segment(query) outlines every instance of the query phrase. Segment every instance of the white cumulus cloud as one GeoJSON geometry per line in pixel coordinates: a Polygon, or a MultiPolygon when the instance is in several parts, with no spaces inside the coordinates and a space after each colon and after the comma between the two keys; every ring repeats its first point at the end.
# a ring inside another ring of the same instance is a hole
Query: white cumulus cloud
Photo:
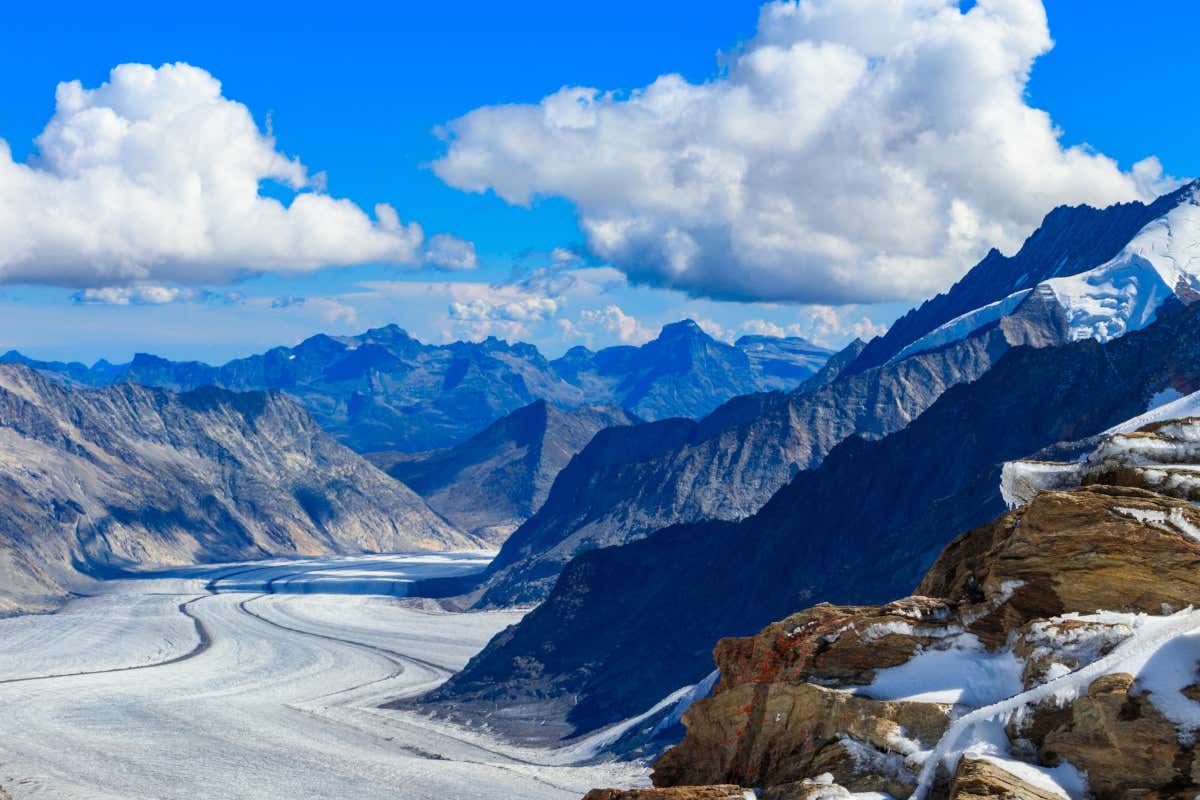
{"type": "Polygon", "coordinates": [[[474,269],[478,268],[478,260],[474,243],[449,234],[438,234],[429,238],[424,247],[424,259],[425,263],[446,271],[454,271],[474,269]]]}
{"type": "Polygon", "coordinates": [[[518,322],[527,322],[542,321],[555,315],[560,307],[559,302],[552,298],[539,296],[530,296],[514,299],[477,297],[467,302],[452,302],[449,308],[450,318],[461,320],[500,320],[518,322]]]}
{"type": "Polygon", "coordinates": [[[943,288],[994,245],[1012,251],[1054,204],[1086,202],[1097,205],[1148,197],[1167,188],[1159,163],[1151,157],[1125,172],[1111,159],[1084,146],[1064,147],[1050,115],[1027,104],[1025,91],[1032,63],[1053,46],[1041,0],[980,0],[964,14],[957,0],[799,0],[762,5],[756,35],[731,55],[724,72],[701,84],[670,73],[628,94],[585,87],[565,87],[537,103],[484,106],[446,124],[447,150],[433,168],[448,185],[476,193],[492,190],[512,204],[527,204],[541,196],[563,196],[576,204],[591,252],[623,269],[633,280],[718,299],[844,303],[916,298],[943,288]]]}
{"type": "MultiPolygon", "coordinates": [[[[271,133],[260,130],[246,106],[223,96],[220,82],[203,69],[180,63],[155,67],[126,63],[113,69],[106,84],[87,89],[78,81],[63,82],[57,87],[55,113],[36,141],[36,153],[26,162],[15,162],[8,144],[0,139],[0,280],[82,287],[103,287],[145,282],[194,283],[225,280],[248,271],[303,272],[326,266],[374,262],[415,265],[421,258],[422,230],[416,223],[402,223],[392,207],[380,203],[371,216],[352,202],[325,194],[323,177],[280,152],[271,133]],[[259,192],[266,181],[298,193],[286,204],[259,192]]],[[[455,245],[460,266],[473,258],[465,246],[455,245]]],[[[431,253],[447,253],[451,241],[438,239],[431,253]]]]}
{"type": "Polygon", "coordinates": [[[622,344],[642,344],[654,338],[658,331],[644,325],[635,317],[627,313],[617,305],[611,304],[600,308],[582,310],[576,320],[560,319],[559,326],[564,337],[579,339],[591,345],[599,335],[605,338],[614,337],[622,344]]]}
{"type": "Polygon", "coordinates": [[[90,304],[121,305],[161,305],[194,299],[200,295],[196,290],[185,288],[154,285],[138,285],[136,286],[124,286],[89,288],[75,295],[76,302],[90,304]]]}

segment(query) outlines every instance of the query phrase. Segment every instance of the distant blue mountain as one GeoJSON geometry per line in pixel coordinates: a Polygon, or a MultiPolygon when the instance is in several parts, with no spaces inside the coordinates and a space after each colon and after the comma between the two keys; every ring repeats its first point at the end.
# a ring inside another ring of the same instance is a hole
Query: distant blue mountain
{"type": "Polygon", "coordinates": [[[541,399],[566,409],[599,405],[622,409],[642,420],[703,416],[732,397],[755,392],[792,389],[819,370],[832,353],[799,338],[744,337],[732,345],[712,338],[690,319],[665,326],[657,338],[641,346],[622,346],[593,351],[577,346],[558,359],[548,360],[532,345],[495,339],[439,345],[424,344],[394,324],[349,337],[316,335],[293,347],[280,347],[218,366],[195,362],[178,362],[140,353],[128,364],[41,362],[11,351],[0,357],[0,362],[19,362],[80,385],[99,386],[127,382],[182,391],[209,385],[240,391],[278,388],[299,399],[326,430],[355,450],[417,452],[449,447],[462,443],[498,419],[541,399]]]}

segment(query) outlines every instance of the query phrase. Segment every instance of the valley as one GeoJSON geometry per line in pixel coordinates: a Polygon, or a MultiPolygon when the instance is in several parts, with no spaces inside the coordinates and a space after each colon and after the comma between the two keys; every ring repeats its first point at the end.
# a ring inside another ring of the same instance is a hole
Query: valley
{"type": "Polygon", "coordinates": [[[368,798],[574,798],[594,785],[644,783],[643,767],[631,764],[572,765],[564,753],[503,745],[481,728],[464,730],[409,713],[377,708],[382,702],[429,689],[460,667],[496,633],[521,618],[520,610],[456,614],[367,592],[402,592],[407,581],[479,570],[488,558],[477,553],[442,553],[336,559],[296,559],[191,568],[102,583],[98,595],[76,599],[59,613],[0,620],[0,786],[15,798],[176,798],[345,797],[368,798]]]}

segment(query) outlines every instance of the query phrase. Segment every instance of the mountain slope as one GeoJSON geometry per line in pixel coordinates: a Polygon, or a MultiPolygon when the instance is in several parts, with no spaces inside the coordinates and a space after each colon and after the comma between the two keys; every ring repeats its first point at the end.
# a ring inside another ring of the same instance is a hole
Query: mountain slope
{"type": "Polygon", "coordinates": [[[1102,344],[1089,340],[1054,348],[1016,348],[977,381],[950,389],[908,427],[874,443],[855,437],[836,447],[818,468],[801,472],[758,513],[739,524],[716,522],[672,527],[629,545],[586,552],[569,562],[548,598],[516,626],[496,637],[468,667],[430,697],[432,707],[485,709],[495,713],[490,722],[526,733],[524,714],[535,712],[542,720],[569,720],[569,726],[543,727],[547,733],[584,732],[640,713],[682,685],[698,682],[710,669],[708,652],[713,642],[724,636],[745,635],[812,602],[879,602],[908,593],[954,532],[978,526],[1005,510],[999,491],[1001,463],[1061,442],[1088,438],[1144,411],[1150,399],[1168,387],[1186,393],[1200,389],[1200,307],[1191,307],[1136,333],[1102,344]]]}
{"type": "Polygon", "coordinates": [[[888,362],[909,345],[950,321],[1056,276],[1079,274],[1113,259],[1143,227],[1177,205],[1188,189],[1184,187],[1147,205],[1137,202],[1116,205],[1105,209],[1096,209],[1089,206],[1059,207],[1050,212],[1016,255],[1008,258],[994,249],[946,293],[937,295],[898,319],[884,335],[869,342],[847,371],[854,374],[888,362]]]}
{"type": "MultiPolygon", "coordinates": [[[[798,471],[816,466],[837,443],[854,434],[875,439],[905,427],[950,386],[982,376],[1013,344],[1051,345],[1064,340],[1062,320],[1031,305],[1024,314],[987,327],[951,346],[792,393],[757,394],[736,398],[698,422],[675,420],[603,432],[562,471],[543,507],[508,540],[470,598],[482,606],[535,602],[544,598],[565,562],[583,550],[630,542],[667,525],[710,519],[737,520],[755,512],[798,471]]],[[[440,585],[417,589],[437,593],[440,585]]]]}
{"type": "Polygon", "coordinates": [[[99,389],[71,389],[22,365],[0,365],[0,612],[50,606],[89,575],[102,575],[127,568],[283,555],[474,548],[479,540],[455,530],[412,492],[328,437],[298,405],[277,393],[237,394],[211,387],[181,394],[129,384],[99,389]]]}
{"type": "Polygon", "coordinates": [[[755,391],[793,387],[820,368],[829,353],[800,339],[745,338],[734,345],[718,342],[689,320],[664,327],[659,337],[639,347],[621,346],[593,352],[579,346],[551,363],[529,344],[511,344],[494,338],[436,346],[421,343],[393,324],[351,337],[314,336],[294,347],[280,347],[217,367],[197,362],[175,362],[142,353],[123,366],[99,362],[91,368],[58,362],[36,362],[10,350],[0,361],[23,363],[65,376],[78,384],[97,386],[127,381],[179,391],[210,385],[238,391],[279,389],[299,399],[323,427],[341,441],[359,452],[390,450],[421,452],[459,445],[501,417],[540,399],[565,408],[593,405],[618,406],[644,419],[703,415],[730,398],[755,391]]]}
{"type": "Polygon", "coordinates": [[[634,424],[637,420],[619,409],[588,406],[564,411],[541,399],[502,418],[466,442],[451,449],[408,458],[388,453],[368,454],[369,459],[421,495],[433,508],[459,527],[489,541],[502,541],[544,503],[553,480],[570,459],[604,428],[634,424]]]}

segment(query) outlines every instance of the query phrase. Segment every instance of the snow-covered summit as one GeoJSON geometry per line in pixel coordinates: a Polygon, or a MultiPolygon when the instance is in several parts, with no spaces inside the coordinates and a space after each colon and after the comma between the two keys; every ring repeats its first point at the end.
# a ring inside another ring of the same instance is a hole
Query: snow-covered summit
{"type": "Polygon", "coordinates": [[[1068,341],[1093,338],[1104,342],[1153,323],[1161,306],[1173,297],[1187,304],[1200,298],[1200,180],[1177,194],[1178,202],[1162,215],[1145,225],[1114,258],[1099,266],[1075,275],[1049,278],[1032,289],[1021,290],[953,319],[904,348],[892,361],[958,341],[1005,316],[1019,313],[1027,302],[1050,300],[1064,313],[1068,341]]]}

